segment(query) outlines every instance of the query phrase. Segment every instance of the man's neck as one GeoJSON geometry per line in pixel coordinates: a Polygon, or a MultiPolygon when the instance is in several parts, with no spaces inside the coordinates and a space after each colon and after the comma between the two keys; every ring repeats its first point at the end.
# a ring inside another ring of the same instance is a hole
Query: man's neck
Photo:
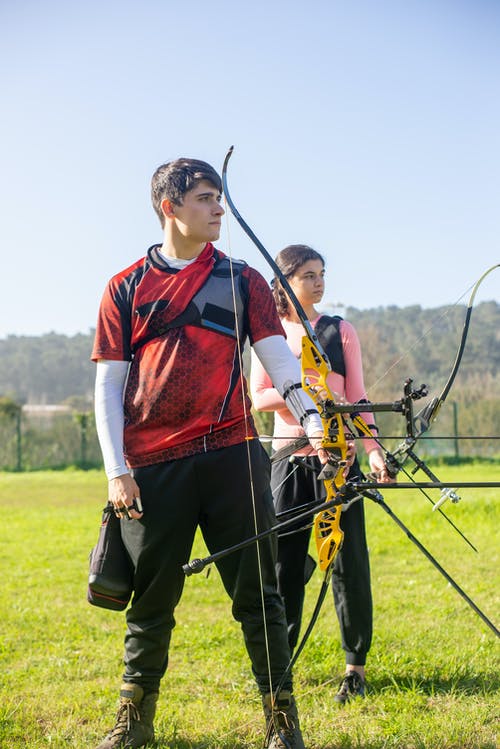
{"type": "Polygon", "coordinates": [[[176,237],[175,242],[171,237],[165,236],[161,249],[161,253],[167,257],[170,257],[180,259],[191,260],[199,256],[206,246],[207,242],[199,243],[195,243],[184,238],[176,237]]]}

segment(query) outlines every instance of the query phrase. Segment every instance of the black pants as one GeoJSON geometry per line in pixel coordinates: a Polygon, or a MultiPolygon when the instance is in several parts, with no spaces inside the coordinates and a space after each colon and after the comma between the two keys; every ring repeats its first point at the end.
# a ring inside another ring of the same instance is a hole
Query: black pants
{"type": "MultiPolygon", "coordinates": [[[[125,638],[125,681],[139,684],[148,691],[157,690],[168,665],[168,653],[172,630],[175,625],[174,610],[181,597],[185,579],[182,567],[189,559],[196,530],[200,525],[208,550],[213,554],[255,534],[254,515],[250,485],[247,444],[235,446],[134,470],[134,476],[140,488],[144,514],[141,520],[122,520],[122,536],[135,567],[134,597],[127,613],[127,630],[125,638]]],[[[217,564],[224,586],[232,600],[232,614],[241,625],[254,676],[262,694],[277,685],[290,660],[284,607],[277,590],[275,571],[277,539],[271,537],[259,543],[268,642],[271,667],[271,686],[268,666],[256,543],[226,557],[217,564]]],[[[275,523],[275,516],[269,484],[269,459],[257,440],[249,443],[258,528],[263,531],[275,523]]],[[[291,677],[282,686],[291,690],[291,677]]]]}
{"type": "MultiPolygon", "coordinates": [[[[334,562],[332,577],[332,587],[335,606],[340,628],[342,646],[345,652],[346,664],[364,665],[371,644],[373,611],[371,589],[369,558],[366,537],[363,500],[358,500],[341,515],[340,526],[344,534],[343,544],[334,562]]],[[[310,529],[279,536],[277,571],[278,589],[284,600],[288,627],[289,644],[292,652],[297,645],[301,624],[305,590],[306,564],[311,533],[310,529]]],[[[313,472],[300,467],[293,471],[294,465],[283,459],[272,466],[271,483],[277,513],[321,499],[325,496],[324,485],[313,472]]],[[[319,466],[319,460],[315,457],[306,459],[314,468],[319,466]]],[[[359,475],[359,468],[356,462],[351,470],[351,475],[359,475]]]]}

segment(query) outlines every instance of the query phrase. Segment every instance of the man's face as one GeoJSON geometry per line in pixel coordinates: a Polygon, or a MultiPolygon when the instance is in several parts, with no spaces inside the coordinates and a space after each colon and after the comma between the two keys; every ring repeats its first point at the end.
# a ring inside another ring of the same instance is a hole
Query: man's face
{"type": "Polygon", "coordinates": [[[221,196],[216,187],[210,182],[204,180],[185,194],[183,202],[180,206],[173,205],[171,209],[177,229],[186,239],[201,243],[217,241],[220,234],[221,220],[224,210],[220,204],[221,196]]]}

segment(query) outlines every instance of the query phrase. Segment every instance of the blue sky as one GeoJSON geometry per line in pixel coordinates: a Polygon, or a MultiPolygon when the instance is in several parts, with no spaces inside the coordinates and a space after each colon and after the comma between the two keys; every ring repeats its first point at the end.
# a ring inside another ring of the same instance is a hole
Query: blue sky
{"type": "MultiPolygon", "coordinates": [[[[160,163],[182,155],[205,159],[220,169],[228,146],[235,145],[228,181],[236,205],[272,255],[288,243],[305,242],[324,253],[327,259],[327,301],[365,308],[390,305],[436,307],[457,301],[487,268],[500,260],[500,3],[493,0],[337,0],[227,2],[105,1],[70,2],[18,0],[0,5],[0,77],[2,113],[0,120],[1,276],[0,335],[37,335],[53,331],[72,334],[93,328],[101,295],[108,277],[143,255],[148,246],[161,240],[161,230],[149,202],[150,175],[160,163]]],[[[270,278],[270,271],[235,222],[230,219],[217,246],[246,260],[270,278]]],[[[494,273],[484,283],[477,300],[500,299],[500,273],[494,273]]]]}

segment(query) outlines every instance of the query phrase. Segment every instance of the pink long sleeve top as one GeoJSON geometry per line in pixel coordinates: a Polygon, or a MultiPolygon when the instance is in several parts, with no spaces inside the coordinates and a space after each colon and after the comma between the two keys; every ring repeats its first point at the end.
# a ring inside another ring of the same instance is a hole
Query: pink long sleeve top
{"type": "MultiPolygon", "coordinates": [[[[254,408],[259,411],[274,411],[273,449],[278,449],[305,433],[287,408],[283,399],[273,386],[269,376],[253,352],[250,379],[250,388],[254,408]]],[[[346,377],[332,371],[326,379],[330,390],[351,404],[367,398],[364,382],[360,342],[354,326],[346,320],[341,320],[339,328],[343,349],[346,377]]],[[[303,324],[282,319],[282,323],[286,333],[288,345],[298,359],[301,354],[301,345],[304,332],[303,324]]],[[[367,453],[378,447],[375,440],[363,439],[363,444],[367,453]]],[[[370,425],[374,425],[373,412],[360,412],[363,419],[370,425]]],[[[321,315],[311,322],[314,329],[321,315]]],[[[310,447],[302,451],[310,455],[310,447]]]]}

